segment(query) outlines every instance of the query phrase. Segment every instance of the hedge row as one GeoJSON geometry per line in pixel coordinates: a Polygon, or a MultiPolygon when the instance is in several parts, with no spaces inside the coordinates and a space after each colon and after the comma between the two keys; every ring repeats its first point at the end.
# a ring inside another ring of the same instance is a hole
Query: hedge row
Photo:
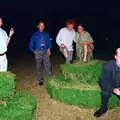
{"type": "Polygon", "coordinates": [[[32,120],[33,113],[35,109],[37,104],[36,100],[30,93],[24,92],[16,92],[15,88],[16,86],[16,80],[15,82],[16,77],[15,75],[9,72],[5,73],[0,73],[0,120],[32,120]]]}
{"type": "MultiPolygon", "coordinates": [[[[56,76],[47,80],[46,79],[45,85],[51,97],[55,99],[65,103],[65,104],[69,104],[74,105],[88,107],[98,107],[101,105],[100,99],[101,101],[100,94],[100,89],[98,83],[99,77],[101,73],[101,67],[103,63],[104,62],[100,61],[94,60],[96,61],[92,61],[88,64],[81,63],[79,62],[75,64],[71,65],[62,65],[62,69],[63,75],[56,76]],[[74,77],[69,74],[75,74],[75,77],[74,77]],[[68,74],[65,76],[66,72],[68,74]],[[77,74],[80,74],[78,77],[77,74]]],[[[117,97],[113,95],[110,100],[109,105],[111,107],[120,106],[120,102],[118,98],[117,97]]]]}
{"type": "Polygon", "coordinates": [[[104,61],[102,61],[95,60],[90,62],[87,64],[82,62],[78,62],[74,64],[67,64],[61,65],[62,74],[65,76],[65,80],[69,79],[74,80],[79,80],[80,82],[85,84],[86,83],[92,84],[96,84],[99,79],[99,77],[101,73],[101,69],[103,62],[104,61]]]}
{"type": "Polygon", "coordinates": [[[8,72],[7,73],[5,72],[1,72],[0,75],[0,99],[4,100],[14,96],[16,89],[15,91],[16,85],[16,75],[12,73],[8,72]]]}
{"type": "Polygon", "coordinates": [[[6,102],[6,105],[1,105],[0,108],[0,120],[32,120],[32,118],[33,112],[36,107],[36,102],[35,98],[28,93],[24,92],[19,92],[21,93],[16,93],[16,94],[13,99],[6,102]]]}

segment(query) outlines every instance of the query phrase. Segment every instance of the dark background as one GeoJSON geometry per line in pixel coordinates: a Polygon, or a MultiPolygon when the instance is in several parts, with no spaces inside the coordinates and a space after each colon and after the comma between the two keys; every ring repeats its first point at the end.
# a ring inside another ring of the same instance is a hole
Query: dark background
{"type": "Polygon", "coordinates": [[[28,48],[28,43],[31,36],[36,30],[36,25],[39,20],[44,20],[46,23],[46,29],[49,33],[53,43],[53,53],[57,55],[57,47],[55,41],[56,36],[60,28],[63,27],[66,20],[71,18],[76,20],[78,22],[76,23],[81,23],[85,25],[87,31],[89,31],[93,37],[95,41],[95,53],[110,53],[110,54],[118,47],[120,47],[120,37],[119,39],[120,32],[119,27],[120,29],[120,2],[118,1],[103,0],[99,1],[95,0],[37,0],[23,0],[14,0],[9,1],[5,0],[0,2],[0,16],[2,16],[4,20],[4,29],[9,32],[10,27],[14,27],[15,31],[15,35],[13,37],[9,46],[9,53],[11,54],[22,53],[20,54],[28,53],[29,49],[28,48]]]}

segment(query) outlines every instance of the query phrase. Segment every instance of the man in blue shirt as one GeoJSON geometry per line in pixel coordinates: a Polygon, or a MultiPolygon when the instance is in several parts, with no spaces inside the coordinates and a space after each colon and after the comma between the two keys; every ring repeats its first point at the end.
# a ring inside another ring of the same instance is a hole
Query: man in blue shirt
{"type": "Polygon", "coordinates": [[[38,30],[36,33],[34,33],[29,43],[29,49],[35,54],[36,66],[37,76],[37,80],[38,80],[40,85],[42,85],[44,80],[43,75],[43,70],[44,72],[43,68],[45,68],[46,73],[49,75],[51,75],[52,74],[51,69],[50,57],[51,53],[51,41],[47,32],[44,32],[45,26],[46,25],[42,22],[39,22],[37,26],[38,30]]]}

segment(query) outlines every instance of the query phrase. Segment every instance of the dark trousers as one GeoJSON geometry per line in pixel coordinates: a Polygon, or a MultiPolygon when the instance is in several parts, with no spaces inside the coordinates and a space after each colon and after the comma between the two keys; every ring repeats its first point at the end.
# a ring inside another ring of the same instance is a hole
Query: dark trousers
{"type": "Polygon", "coordinates": [[[51,66],[50,57],[48,56],[46,51],[37,51],[35,54],[36,65],[37,79],[39,81],[43,80],[44,75],[44,71],[48,74],[46,75],[51,75],[52,73],[51,66]]]}
{"type": "MultiPolygon", "coordinates": [[[[112,95],[113,94],[114,94],[112,90],[108,90],[102,89],[101,94],[101,99],[102,107],[107,107],[109,100],[112,95]]],[[[118,96],[115,94],[119,99],[120,99],[120,96],[118,96]]]]}

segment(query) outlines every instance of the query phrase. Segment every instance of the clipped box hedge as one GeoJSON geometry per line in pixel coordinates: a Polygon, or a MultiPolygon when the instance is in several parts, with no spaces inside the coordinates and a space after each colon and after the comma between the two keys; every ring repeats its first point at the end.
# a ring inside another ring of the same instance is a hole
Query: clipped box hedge
{"type": "MultiPolygon", "coordinates": [[[[101,67],[103,63],[103,61],[93,60],[87,64],[80,62],[78,62],[72,65],[68,64],[62,65],[61,67],[63,75],[56,76],[51,78],[48,80],[46,80],[45,85],[48,91],[48,92],[51,96],[53,98],[60,101],[66,103],[64,104],[69,104],[74,105],[88,107],[99,107],[101,104],[100,89],[98,83],[99,78],[101,73],[101,67]]],[[[111,107],[120,106],[120,101],[117,97],[113,95],[110,100],[109,102],[109,106],[111,107]]]]}
{"type": "Polygon", "coordinates": [[[27,92],[16,92],[16,82],[16,78],[15,74],[9,73],[11,72],[8,72],[4,73],[0,73],[0,120],[32,120],[34,110],[35,110],[37,103],[36,99],[29,93],[27,92]]]}
{"type": "Polygon", "coordinates": [[[1,105],[0,108],[0,120],[32,120],[34,109],[35,111],[36,105],[37,104],[35,98],[30,94],[26,92],[19,92],[17,93],[16,93],[13,99],[6,102],[6,105],[1,105]]]}
{"type": "Polygon", "coordinates": [[[1,72],[0,75],[0,99],[5,100],[3,99],[7,99],[14,96],[16,89],[15,91],[16,85],[16,75],[12,73],[8,72],[1,72]]]}

